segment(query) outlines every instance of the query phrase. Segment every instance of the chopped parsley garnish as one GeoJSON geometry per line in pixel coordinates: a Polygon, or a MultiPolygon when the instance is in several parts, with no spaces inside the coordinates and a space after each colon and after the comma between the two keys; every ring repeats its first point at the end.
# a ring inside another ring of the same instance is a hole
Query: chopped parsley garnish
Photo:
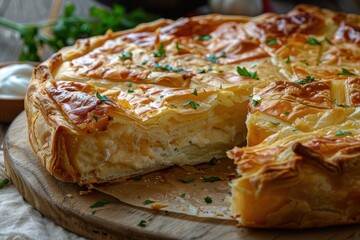
{"type": "Polygon", "coordinates": [[[222,57],[227,57],[227,55],[225,51],[222,51],[219,56],[222,57]]]}
{"type": "Polygon", "coordinates": [[[155,63],[154,68],[154,69],[158,70],[162,70],[165,71],[177,73],[182,72],[186,72],[185,70],[181,68],[177,69],[172,69],[174,68],[169,65],[160,65],[159,63],[155,63]]]}
{"type": "Polygon", "coordinates": [[[98,117],[95,115],[93,115],[93,119],[96,121],[94,122],[98,122],[98,117]]]}
{"type": "Polygon", "coordinates": [[[271,121],[269,122],[276,126],[280,124],[280,122],[275,122],[271,121]]]}
{"type": "Polygon", "coordinates": [[[298,130],[294,127],[289,128],[292,129],[290,130],[294,132],[298,130]]]}
{"type": "Polygon", "coordinates": [[[212,166],[216,164],[218,161],[214,156],[209,162],[209,165],[213,165],[212,166]]]}
{"type": "Polygon", "coordinates": [[[219,61],[215,55],[214,54],[210,54],[206,59],[206,60],[214,63],[217,64],[219,63],[219,61]]]}
{"type": "Polygon", "coordinates": [[[134,91],[134,89],[129,88],[128,91],[128,93],[133,93],[134,91]]]}
{"type": "Polygon", "coordinates": [[[131,59],[133,55],[131,52],[122,51],[122,52],[119,57],[120,57],[121,60],[131,59]]]}
{"type": "Polygon", "coordinates": [[[315,76],[306,76],[305,78],[294,82],[294,83],[302,85],[311,83],[315,81],[315,76]]]}
{"type": "Polygon", "coordinates": [[[147,199],[143,201],[143,205],[146,205],[154,203],[156,201],[149,200],[151,199],[147,199]]]}
{"type": "Polygon", "coordinates": [[[192,94],[196,96],[198,96],[198,93],[196,88],[195,88],[192,94]]]}
{"type": "Polygon", "coordinates": [[[170,105],[174,108],[177,108],[177,106],[173,104],[170,105]]]}
{"type": "Polygon", "coordinates": [[[127,84],[128,87],[131,87],[132,85],[131,81],[130,83],[129,81],[127,84]]]}
{"type": "Polygon", "coordinates": [[[147,64],[148,60],[143,60],[141,64],[143,65],[147,64]]]}
{"type": "Polygon", "coordinates": [[[287,58],[286,56],[285,63],[290,63],[291,61],[289,55],[287,58]]]}
{"type": "Polygon", "coordinates": [[[350,75],[355,75],[355,74],[351,72],[347,69],[345,68],[340,68],[342,69],[342,73],[338,73],[337,75],[339,76],[343,75],[352,76],[350,75]]]}
{"type": "Polygon", "coordinates": [[[138,224],[137,226],[142,227],[146,227],[147,223],[145,220],[141,220],[138,224]]]}
{"type": "Polygon", "coordinates": [[[183,72],[187,72],[187,71],[181,68],[177,69],[175,69],[172,71],[176,73],[183,72]]]}
{"type": "Polygon", "coordinates": [[[102,95],[98,92],[96,92],[96,96],[99,100],[104,101],[111,101],[104,95],[102,95]]]}
{"type": "Polygon", "coordinates": [[[188,184],[189,183],[195,182],[196,179],[194,178],[181,178],[183,179],[178,179],[179,182],[180,180],[180,182],[188,184]]]}
{"type": "Polygon", "coordinates": [[[206,41],[211,39],[212,37],[212,36],[208,34],[203,34],[205,35],[195,35],[194,38],[195,40],[206,41]]]}
{"type": "Polygon", "coordinates": [[[222,180],[218,177],[214,176],[211,177],[207,178],[206,177],[202,177],[202,180],[205,182],[209,182],[213,183],[214,182],[222,180]]]}
{"type": "Polygon", "coordinates": [[[287,111],[282,114],[286,115],[289,115],[291,113],[287,111]]]}
{"type": "Polygon", "coordinates": [[[138,176],[135,176],[134,175],[133,180],[138,181],[139,181],[144,177],[141,175],[136,175],[138,176]]]}
{"type": "Polygon", "coordinates": [[[258,105],[261,101],[261,99],[252,99],[252,103],[254,106],[258,105]]]}
{"type": "Polygon", "coordinates": [[[203,74],[207,72],[206,71],[205,69],[201,69],[200,71],[199,69],[199,74],[203,74]]]}
{"type": "Polygon", "coordinates": [[[161,42],[159,47],[158,51],[154,52],[154,57],[159,58],[164,57],[166,56],[165,51],[165,47],[163,42],[161,42]]]}
{"type": "Polygon", "coordinates": [[[347,104],[342,104],[344,103],[340,104],[336,104],[337,106],[342,107],[349,107],[349,105],[347,104]]]}
{"type": "Polygon", "coordinates": [[[221,83],[219,88],[222,89],[223,88],[222,85],[221,83]]]}
{"type": "Polygon", "coordinates": [[[241,76],[252,78],[258,80],[260,79],[257,76],[257,72],[255,71],[256,72],[252,72],[248,71],[245,67],[242,67],[242,68],[238,66],[237,69],[237,73],[241,76]]]}
{"type": "Polygon", "coordinates": [[[200,104],[197,103],[193,101],[188,100],[186,101],[185,102],[183,106],[187,106],[188,105],[194,109],[197,109],[198,108],[200,104]]]}
{"type": "Polygon", "coordinates": [[[349,131],[345,131],[337,130],[335,134],[335,136],[341,136],[350,135],[353,134],[349,131]]]}
{"type": "Polygon", "coordinates": [[[209,204],[213,202],[211,197],[207,196],[204,198],[204,201],[209,204]]]}
{"type": "Polygon", "coordinates": [[[4,188],[9,182],[9,180],[10,179],[7,178],[3,179],[0,183],[0,189],[4,188]]]}
{"type": "Polygon", "coordinates": [[[91,205],[90,208],[94,208],[101,207],[109,203],[109,201],[107,200],[102,200],[100,201],[99,201],[91,205]]]}
{"type": "Polygon", "coordinates": [[[180,51],[184,49],[182,48],[181,48],[179,43],[177,41],[176,43],[176,47],[177,51],[180,51]]]}
{"type": "Polygon", "coordinates": [[[311,37],[310,37],[307,42],[308,44],[313,45],[320,45],[323,43],[319,41],[315,38],[311,37]]]}
{"type": "Polygon", "coordinates": [[[181,198],[185,198],[186,196],[186,194],[184,193],[180,195],[181,198]]]}
{"type": "Polygon", "coordinates": [[[271,39],[266,42],[268,46],[269,45],[273,45],[278,44],[277,41],[277,39],[273,38],[275,39],[271,39]]]}
{"type": "Polygon", "coordinates": [[[173,71],[173,68],[169,65],[160,65],[159,63],[155,63],[154,68],[154,69],[167,71],[171,72],[169,71],[173,71]]]}

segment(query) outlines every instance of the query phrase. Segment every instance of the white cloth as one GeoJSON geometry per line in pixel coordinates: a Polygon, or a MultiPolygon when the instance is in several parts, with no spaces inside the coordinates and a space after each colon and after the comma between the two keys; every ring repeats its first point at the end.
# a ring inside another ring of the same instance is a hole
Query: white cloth
{"type": "MultiPolygon", "coordinates": [[[[85,239],[72,233],[53,223],[52,221],[45,217],[24,200],[13,184],[10,181],[4,188],[0,189],[0,239],[33,239],[40,240],[45,239],[73,239],[85,239]]],[[[4,168],[3,152],[0,148],[0,181],[8,177],[6,176],[4,168]]],[[[0,147],[1,145],[1,138],[0,140],[0,147]]]]}

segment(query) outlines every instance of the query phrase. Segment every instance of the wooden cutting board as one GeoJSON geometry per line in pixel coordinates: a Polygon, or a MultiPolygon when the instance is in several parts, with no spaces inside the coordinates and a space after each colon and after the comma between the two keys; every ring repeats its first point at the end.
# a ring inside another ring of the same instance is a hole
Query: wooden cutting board
{"type": "Polygon", "coordinates": [[[329,239],[360,239],[360,225],[343,226],[304,230],[271,230],[249,229],[236,227],[236,221],[200,218],[186,215],[153,210],[142,209],[125,204],[114,198],[98,192],[94,192],[85,196],[78,195],[81,187],[76,184],[63,183],[55,179],[43,169],[42,165],[33,152],[28,141],[26,117],[23,112],[14,121],[8,130],[4,145],[4,152],[6,169],[13,183],[25,199],[41,213],[59,225],[75,233],[91,239],[220,239],[290,239],[294,240],[329,239]],[[91,205],[100,200],[107,200],[111,202],[103,207],[95,208],[90,208],[91,205]],[[147,225],[143,227],[138,226],[138,222],[146,220],[147,225]]]}

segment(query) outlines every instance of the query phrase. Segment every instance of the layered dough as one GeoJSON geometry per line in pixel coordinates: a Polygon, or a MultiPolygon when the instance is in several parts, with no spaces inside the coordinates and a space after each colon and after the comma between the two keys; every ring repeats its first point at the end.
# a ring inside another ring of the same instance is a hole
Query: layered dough
{"type": "Polygon", "coordinates": [[[232,210],[242,226],[259,227],[312,227],[359,222],[360,208],[356,206],[360,195],[358,178],[359,140],[360,68],[360,16],[333,12],[306,5],[300,5],[286,15],[265,14],[255,18],[232,16],[211,15],[180,19],[176,21],[162,20],[138,26],[134,29],[115,33],[108,31],[105,35],[77,41],[75,45],[61,50],[35,69],[26,97],[26,107],[31,145],[46,169],[57,178],[63,181],[87,184],[114,181],[172,166],[207,162],[214,157],[219,158],[227,155],[234,160],[238,168],[239,177],[232,182],[232,210]]]}

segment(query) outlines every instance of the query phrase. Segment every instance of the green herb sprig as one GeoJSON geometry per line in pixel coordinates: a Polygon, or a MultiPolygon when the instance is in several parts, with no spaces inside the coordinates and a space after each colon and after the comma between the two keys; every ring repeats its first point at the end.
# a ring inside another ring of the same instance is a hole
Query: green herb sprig
{"type": "Polygon", "coordinates": [[[9,182],[9,180],[10,179],[7,178],[3,179],[0,183],[0,189],[4,188],[9,182]]]}
{"type": "Polygon", "coordinates": [[[90,208],[96,208],[104,206],[110,202],[107,200],[102,200],[100,201],[99,201],[91,205],[90,208]]]}
{"type": "Polygon", "coordinates": [[[237,73],[241,76],[252,78],[258,80],[259,80],[258,76],[257,75],[257,71],[253,72],[248,71],[245,67],[239,67],[238,65],[237,69],[237,73]]]}
{"type": "Polygon", "coordinates": [[[64,6],[63,15],[58,18],[58,20],[32,24],[22,24],[11,21],[0,16],[0,25],[14,30],[20,33],[20,37],[23,42],[23,47],[19,59],[21,61],[41,61],[38,51],[40,47],[46,45],[56,51],[66,46],[74,44],[77,39],[86,38],[97,35],[103,35],[109,28],[114,31],[118,31],[135,27],[140,23],[149,22],[158,18],[158,16],[144,11],[140,9],[136,9],[128,13],[123,6],[116,4],[109,10],[102,8],[93,6],[89,8],[89,17],[81,17],[76,13],[75,4],[69,3],[64,6]],[[42,29],[50,27],[50,35],[45,35],[42,29]]]}

